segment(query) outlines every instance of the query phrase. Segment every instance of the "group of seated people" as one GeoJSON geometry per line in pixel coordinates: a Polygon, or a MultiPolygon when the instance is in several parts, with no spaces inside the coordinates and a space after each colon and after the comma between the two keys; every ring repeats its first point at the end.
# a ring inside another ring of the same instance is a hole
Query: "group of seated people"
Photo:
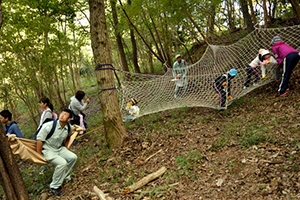
{"type": "MultiPolygon", "coordinates": [[[[36,135],[36,152],[45,158],[47,162],[55,166],[55,168],[50,185],[50,190],[54,195],[59,196],[63,195],[62,186],[63,182],[74,182],[70,175],[71,171],[77,160],[77,155],[69,150],[68,139],[73,133],[74,128],[69,125],[83,125],[85,115],[81,112],[85,110],[90,101],[88,98],[84,103],[83,99],[86,94],[82,91],[77,91],[75,96],[71,97],[71,101],[68,109],[63,110],[58,117],[54,110],[52,105],[49,99],[45,97],[40,99],[39,104],[42,109],[42,113],[36,135]]],[[[5,124],[4,129],[6,135],[15,134],[19,139],[24,137],[16,123],[12,119],[12,113],[8,110],[2,110],[0,114],[1,123],[5,124]]]]}
{"type": "MultiPolygon", "coordinates": [[[[78,90],[75,95],[70,98],[70,101],[69,108],[72,112],[73,116],[70,122],[71,125],[75,124],[81,126],[82,128],[86,128],[86,124],[84,120],[85,116],[83,112],[86,108],[90,101],[89,98],[85,101],[83,99],[85,95],[85,91],[78,90]]],[[[24,138],[24,137],[18,126],[16,122],[12,121],[12,113],[8,110],[2,110],[0,113],[0,119],[2,124],[3,122],[4,126],[4,130],[6,134],[7,135],[14,134],[19,138],[24,138]]],[[[37,130],[39,130],[43,124],[47,122],[51,119],[57,120],[59,118],[58,117],[53,107],[53,105],[47,97],[44,97],[39,100],[39,104],[42,110],[42,112],[39,124],[37,130]]]]}

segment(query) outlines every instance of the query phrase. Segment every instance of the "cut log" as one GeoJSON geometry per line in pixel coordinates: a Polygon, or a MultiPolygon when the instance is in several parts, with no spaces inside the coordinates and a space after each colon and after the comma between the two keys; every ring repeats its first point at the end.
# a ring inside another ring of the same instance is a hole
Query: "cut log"
{"type": "Polygon", "coordinates": [[[93,191],[94,189],[94,191],[101,200],[107,200],[103,191],[98,188],[99,187],[94,186],[93,191]]]}
{"type": "Polygon", "coordinates": [[[123,194],[128,194],[145,185],[155,179],[163,175],[167,169],[165,168],[167,167],[161,167],[159,170],[146,176],[136,183],[135,183],[127,188],[123,191],[123,194]]]}

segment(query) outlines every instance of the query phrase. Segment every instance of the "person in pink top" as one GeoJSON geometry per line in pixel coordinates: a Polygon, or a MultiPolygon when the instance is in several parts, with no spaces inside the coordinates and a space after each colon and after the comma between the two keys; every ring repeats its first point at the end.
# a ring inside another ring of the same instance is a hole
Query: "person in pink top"
{"type": "Polygon", "coordinates": [[[289,89],[288,83],[291,76],[293,70],[297,64],[299,60],[299,53],[297,50],[283,42],[279,36],[275,36],[272,40],[271,43],[272,47],[272,51],[273,51],[279,67],[282,67],[283,72],[282,73],[282,78],[278,91],[278,96],[284,96],[289,89]]]}

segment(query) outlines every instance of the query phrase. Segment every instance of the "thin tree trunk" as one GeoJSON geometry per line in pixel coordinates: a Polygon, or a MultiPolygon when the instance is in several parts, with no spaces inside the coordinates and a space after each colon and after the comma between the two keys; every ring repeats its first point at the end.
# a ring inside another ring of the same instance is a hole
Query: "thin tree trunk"
{"type": "Polygon", "coordinates": [[[0,0],[0,30],[1,28],[3,23],[3,19],[2,8],[2,0],[0,0]]]}
{"type": "MultiPolygon", "coordinates": [[[[101,64],[112,64],[111,49],[109,39],[107,31],[105,11],[104,0],[89,0],[90,18],[90,22],[91,44],[93,52],[95,64],[97,66],[101,64]]],[[[101,108],[103,115],[103,121],[105,132],[106,140],[110,148],[115,148],[121,146],[127,136],[125,128],[121,118],[121,114],[119,108],[116,91],[115,89],[110,96],[111,90],[107,90],[100,93],[100,99],[101,103],[106,97],[107,99],[101,104],[101,108]]],[[[113,72],[112,70],[97,70],[96,73],[99,88],[111,88],[115,87],[113,72]]]]}
{"type": "Polygon", "coordinates": [[[216,9],[215,5],[212,5],[210,9],[210,13],[209,13],[207,22],[208,32],[207,34],[209,38],[210,37],[213,36],[214,31],[215,17],[216,13],[216,9]]]}
{"type": "Polygon", "coordinates": [[[253,22],[255,24],[257,24],[257,20],[253,6],[252,0],[248,0],[251,13],[253,22]]]}
{"type": "Polygon", "coordinates": [[[120,0],[119,1],[119,2],[122,7],[122,9],[129,22],[135,30],[142,40],[144,44],[145,44],[155,57],[162,63],[164,63],[163,59],[154,52],[146,41],[145,39],[140,33],[129,17],[124,9],[122,4],[120,0]]]}
{"type": "Polygon", "coordinates": [[[209,43],[206,38],[204,34],[199,27],[192,17],[190,13],[185,9],[184,10],[188,16],[190,20],[191,20],[193,24],[197,29],[198,31],[201,35],[205,41],[208,46],[209,44],[209,43]]]}
{"type": "Polygon", "coordinates": [[[239,0],[240,2],[241,9],[243,14],[244,22],[247,28],[247,32],[249,32],[249,33],[253,31],[254,29],[251,17],[248,10],[247,0],[239,0]]]}
{"type": "Polygon", "coordinates": [[[268,15],[266,3],[266,0],[263,0],[263,4],[264,16],[264,24],[265,22],[264,27],[267,28],[268,28],[268,16],[267,18],[268,15]]]}
{"type": "MultiPolygon", "coordinates": [[[[138,64],[137,46],[135,36],[133,27],[130,25],[129,24],[130,28],[130,34],[132,46],[133,59],[132,59],[134,67],[136,73],[141,73],[140,68],[138,64]]],[[[131,3],[131,0],[127,0],[127,3],[130,7],[131,3]]]]}
{"type": "Polygon", "coordinates": [[[4,132],[2,123],[0,123],[0,172],[4,190],[8,200],[29,200],[29,196],[24,183],[21,173],[12,153],[8,143],[4,132]]]}
{"type": "Polygon", "coordinates": [[[293,8],[294,13],[297,17],[297,18],[300,23],[300,10],[299,1],[297,0],[289,0],[293,8]]]}
{"type": "Polygon", "coordinates": [[[122,41],[122,37],[120,31],[118,29],[118,23],[119,25],[117,14],[116,8],[116,4],[117,0],[110,0],[110,1],[112,12],[114,24],[114,27],[116,38],[117,43],[119,52],[120,54],[121,62],[123,67],[122,67],[124,71],[128,71],[129,73],[129,69],[124,50],[122,41]]]}

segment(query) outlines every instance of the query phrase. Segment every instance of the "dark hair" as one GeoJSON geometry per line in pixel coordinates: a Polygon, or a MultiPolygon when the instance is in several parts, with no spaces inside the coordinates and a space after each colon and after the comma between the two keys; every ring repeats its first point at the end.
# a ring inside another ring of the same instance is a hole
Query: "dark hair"
{"type": "Polygon", "coordinates": [[[80,101],[84,98],[85,94],[85,92],[84,92],[80,90],[76,92],[75,97],[76,99],[80,101]]]}
{"type": "Polygon", "coordinates": [[[49,99],[46,97],[44,97],[40,99],[39,102],[40,104],[42,102],[46,104],[51,110],[53,113],[54,107],[53,109],[53,104],[51,104],[49,99]]]}
{"type": "Polygon", "coordinates": [[[65,109],[61,112],[65,112],[69,113],[69,118],[72,118],[73,116],[73,114],[71,110],[69,109],[65,109]]]}
{"type": "Polygon", "coordinates": [[[8,110],[4,110],[0,112],[0,115],[5,118],[8,118],[9,121],[13,120],[12,119],[12,113],[8,110]]]}

